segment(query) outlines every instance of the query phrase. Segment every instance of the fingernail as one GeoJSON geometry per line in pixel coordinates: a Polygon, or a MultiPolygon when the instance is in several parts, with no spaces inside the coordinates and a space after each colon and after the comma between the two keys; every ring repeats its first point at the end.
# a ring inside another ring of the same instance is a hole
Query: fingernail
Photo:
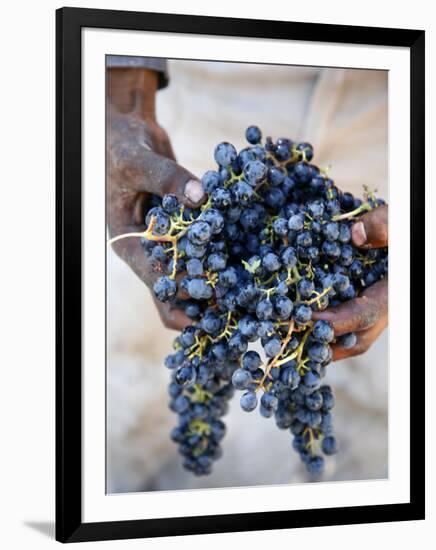
{"type": "Polygon", "coordinates": [[[203,199],[205,194],[201,182],[197,180],[189,180],[186,184],[184,190],[184,194],[191,202],[195,204],[199,203],[203,199]]]}
{"type": "Polygon", "coordinates": [[[354,242],[357,246],[361,246],[365,244],[367,241],[367,237],[365,229],[363,222],[359,222],[355,223],[352,228],[352,238],[354,242]]]}

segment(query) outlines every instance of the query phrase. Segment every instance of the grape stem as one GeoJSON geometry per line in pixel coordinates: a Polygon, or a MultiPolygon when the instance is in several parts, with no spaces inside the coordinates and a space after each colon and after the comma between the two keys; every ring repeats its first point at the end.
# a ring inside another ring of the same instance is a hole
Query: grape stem
{"type": "MultiPolygon", "coordinates": [[[[292,360],[293,359],[297,359],[297,363],[301,363],[301,357],[303,352],[304,346],[308,337],[312,331],[312,327],[310,324],[308,329],[303,336],[302,339],[297,348],[291,355],[283,357],[283,358],[275,362],[275,366],[280,366],[292,360]]],[[[281,354],[276,357],[278,358],[281,354]]]]}
{"type": "Polygon", "coordinates": [[[311,428],[307,426],[304,430],[302,435],[303,435],[304,438],[307,433],[308,433],[309,439],[306,445],[306,448],[310,450],[311,454],[314,454],[313,449],[313,444],[315,440],[315,439],[312,428],[311,428]]]}
{"type": "Polygon", "coordinates": [[[320,293],[319,293],[315,291],[313,292],[317,295],[315,297],[309,300],[303,302],[304,304],[309,305],[319,301],[322,297],[329,293],[332,289],[332,288],[333,287],[329,286],[320,293]]]}
{"type": "Polygon", "coordinates": [[[354,210],[340,215],[336,215],[332,217],[332,221],[339,221],[347,219],[350,219],[364,212],[368,212],[372,210],[374,208],[368,203],[370,202],[366,202],[364,203],[354,210]]]}
{"type": "Polygon", "coordinates": [[[116,236],[108,240],[107,243],[109,245],[114,243],[122,239],[132,237],[143,237],[145,236],[145,232],[129,232],[131,233],[127,233],[116,236]]]}
{"type": "Polygon", "coordinates": [[[260,381],[257,390],[263,386],[271,370],[278,362],[285,350],[287,345],[291,339],[294,328],[294,321],[291,321],[289,324],[288,332],[282,343],[281,348],[279,352],[270,362],[265,368],[265,372],[260,381]]]}
{"type": "Polygon", "coordinates": [[[210,434],[210,429],[211,431],[210,425],[198,418],[195,418],[190,422],[189,427],[192,431],[192,435],[197,434],[202,435],[200,436],[206,435],[206,436],[210,434]]]}
{"type": "Polygon", "coordinates": [[[202,403],[212,398],[212,394],[206,390],[205,390],[198,384],[194,384],[193,389],[193,396],[192,394],[191,400],[197,402],[202,403]]]}
{"type": "Polygon", "coordinates": [[[214,344],[215,343],[219,341],[223,338],[229,337],[233,334],[231,329],[236,329],[238,325],[232,325],[232,313],[230,310],[227,314],[227,320],[225,328],[216,338],[211,340],[214,344]]]}
{"type": "MultiPolygon", "coordinates": [[[[144,239],[162,242],[169,242],[174,243],[181,235],[180,233],[176,235],[172,235],[169,233],[166,235],[158,236],[153,234],[152,231],[156,222],[156,217],[152,215],[149,225],[145,231],[141,232],[133,232],[121,234],[110,239],[107,242],[108,245],[112,244],[115,242],[126,238],[135,237],[146,238],[144,239]]],[[[184,230],[185,233],[188,230],[184,230]]]]}
{"type": "Polygon", "coordinates": [[[312,325],[310,325],[310,327],[307,331],[303,336],[301,341],[297,349],[297,362],[298,364],[301,360],[302,355],[304,348],[304,346],[308,338],[312,331],[312,325]]]}
{"type": "Polygon", "coordinates": [[[135,237],[143,238],[150,241],[167,242],[172,243],[173,257],[173,263],[172,272],[170,276],[171,279],[175,279],[177,272],[177,262],[179,257],[177,243],[178,240],[187,233],[189,227],[180,227],[180,224],[171,221],[170,231],[165,235],[154,235],[152,232],[157,219],[155,216],[152,216],[149,225],[145,231],[141,232],[135,232],[125,233],[112,238],[107,241],[107,244],[110,245],[118,241],[126,238],[135,237]],[[172,234],[173,229],[181,229],[178,233],[172,234]]]}
{"type": "Polygon", "coordinates": [[[195,336],[195,341],[191,348],[189,349],[190,353],[187,357],[191,360],[193,357],[197,356],[201,358],[203,354],[203,352],[207,344],[207,340],[208,336],[204,336],[206,337],[200,338],[197,336],[195,336]]]}

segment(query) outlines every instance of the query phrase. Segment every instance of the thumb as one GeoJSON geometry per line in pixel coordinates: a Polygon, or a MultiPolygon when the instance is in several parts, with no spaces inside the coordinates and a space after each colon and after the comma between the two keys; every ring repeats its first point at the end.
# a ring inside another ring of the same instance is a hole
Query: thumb
{"type": "Polygon", "coordinates": [[[388,205],[381,205],[375,209],[361,216],[357,222],[353,224],[351,230],[352,240],[355,245],[362,248],[379,248],[388,246],[388,205]]]}
{"type": "Polygon", "coordinates": [[[150,150],[146,150],[142,149],[139,155],[132,154],[126,161],[125,166],[119,166],[123,173],[123,179],[124,185],[128,186],[133,191],[151,193],[162,197],[166,194],[172,194],[176,195],[180,203],[188,207],[193,208],[197,207],[205,201],[206,197],[202,184],[197,177],[174,161],[150,150]]]}

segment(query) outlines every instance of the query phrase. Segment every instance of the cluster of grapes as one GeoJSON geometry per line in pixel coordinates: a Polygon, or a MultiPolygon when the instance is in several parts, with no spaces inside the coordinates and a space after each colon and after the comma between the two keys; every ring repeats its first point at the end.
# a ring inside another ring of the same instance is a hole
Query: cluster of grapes
{"type": "MultiPolygon", "coordinates": [[[[253,125],[245,131],[249,145],[238,153],[233,145],[223,142],[216,147],[214,154],[218,169],[205,172],[202,181],[208,200],[198,209],[184,208],[173,194],[155,198],[146,216],[147,230],[141,235],[144,251],[162,274],[154,285],[156,298],[182,308],[193,322],[176,337],[172,354],[164,362],[171,372],[170,407],[178,416],[178,424],[171,435],[184,459],[185,468],[198,475],[211,473],[213,461],[221,456],[220,442],[226,431],[221,419],[235,390],[241,390],[240,405],[245,412],[253,411],[259,405],[260,414],[266,418],[274,416],[277,426],[293,434],[293,445],[311,475],[318,476],[324,469],[324,455],[331,455],[337,451],[331,416],[334,400],[331,388],[321,382],[333,357],[329,344],[336,341],[330,324],[322,320],[312,321],[312,313],[354,298],[361,290],[388,274],[387,249],[360,251],[351,244],[351,225],[358,215],[383,203],[367,190],[363,201],[339,190],[325,172],[312,164],[313,150],[312,145],[281,138],[274,142],[268,137],[262,146],[260,129],[253,125]],[[261,341],[262,353],[249,348],[257,339],[261,341]]],[[[353,333],[340,338],[342,347],[352,347],[357,341],[353,333]]]]}

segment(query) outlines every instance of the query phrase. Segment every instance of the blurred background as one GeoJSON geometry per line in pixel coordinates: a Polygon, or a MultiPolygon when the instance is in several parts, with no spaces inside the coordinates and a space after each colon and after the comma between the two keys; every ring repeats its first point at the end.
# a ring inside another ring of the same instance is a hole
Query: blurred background
{"type": "MultiPolygon", "coordinates": [[[[361,196],[364,184],[377,189],[379,196],[388,200],[388,73],[383,71],[169,60],[169,86],[159,91],[157,99],[157,120],[169,133],[179,163],[199,177],[208,169],[214,168],[213,151],[218,141],[230,141],[239,149],[245,146],[244,129],[251,124],[259,125],[264,136],[271,135],[275,139],[281,136],[312,143],[315,149],[314,164],[330,168],[329,174],[341,189],[361,196]]],[[[212,476],[198,478],[183,470],[176,445],[170,441],[169,432],[176,422],[176,416],[168,408],[167,387],[170,373],[162,364],[176,334],[164,328],[153,305],[149,291],[130,269],[108,247],[107,268],[107,489],[108,493],[307,482],[305,471],[292,447],[290,432],[278,430],[273,419],[265,419],[256,411],[248,415],[240,410],[238,399],[232,399],[229,413],[224,419],[228,431],[223,443],[223,457],[215,463],[212,476]]],[[[331,481],[386,478],[388,474],[388,399],[387,388],[388,366],[388,335],[387,330],[365,355],[329,365],[326,382],[332,385],[336,398],[334,416],[340,451],[336,456],[327,458],[323,481],[331,481]]]]}

